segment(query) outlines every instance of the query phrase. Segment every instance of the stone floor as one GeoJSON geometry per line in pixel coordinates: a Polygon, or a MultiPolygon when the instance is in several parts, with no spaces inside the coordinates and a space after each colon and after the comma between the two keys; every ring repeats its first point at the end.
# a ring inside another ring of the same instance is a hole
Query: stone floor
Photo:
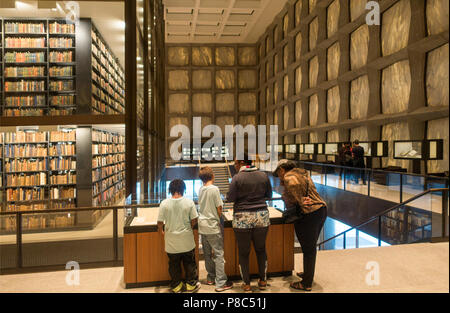
{"type": "MultiPolygon", "coordinates": [[[[407,245],[375,248],[365,248],[334,251],[322,251],[318,253],[315,282],[313,286],[313,292],[320,293],[371,293],[404,292],[408,293],[423,292],[449,293],[449,243],[444,243],[407,245]],[[373,274],[377,267],[379,271],[378,284],[373,274]]],[[[67,272],[63,271],[30,274],[8,275],[0,275],[0,292],[99,292],[103,293],[118,292],[138,292],[157,293],[168,292],[167,286],[136,289],[125,289],[123,281],[123,267],[107,268],[80,270],[80,286],[69,286],[66,282],[67,272]]],[[[293,277],[280,277],[269,280],[269,289],[264,292],[281,293],[298,292],[289,289],[289,282],[297,279],[293,277]]],[[[295,270],[301,270],[302,266],[301,254],[296,254],[295,259],[295,270]]],[[[214,292],[214,287],[203,285],[199,292],[205,293],[214,292]]],[[[204,280],[206,276],[203,262],[200,262],[200,279],[204,280]]],[[[240,292],[240,282],[236,282],[236,288],[227,292],[240,292]]],[[[257,285],[255,280],[252,285],[257,285]]]]}

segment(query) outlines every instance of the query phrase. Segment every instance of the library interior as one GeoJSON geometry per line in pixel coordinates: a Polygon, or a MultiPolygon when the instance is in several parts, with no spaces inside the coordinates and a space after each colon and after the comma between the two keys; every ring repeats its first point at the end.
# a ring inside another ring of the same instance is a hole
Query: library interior
{"type": "MultiPolygon", "coordinates": [[[[35,0],[0,0],[0,292],[176,292],[173,255],[168,250],[171,205],[178,209],[177,195],[194,205],[199,224],[183,231],[193,238],[192,265],[196,270],[193,290],[187,277],[181,292],[272,293],[382,293],[449,292],[449,0],[92,0],[65,1],[35,0]],[[207,197],[211,181],[217,188],[217,214],[221,250],[216,250],[204,228],[207,197]],[[246,255],[242,224],[256,233],[265,228],[263,244],[254,236],[246,255]],[[370,261],[377,263],[382,280],[367,282],[370,261]],[[80,270],[80,283],[68,284],[65,274],[74,269],[80,270]],[[269,186],[262,200],[264,208],[252,203],[263,186],[269,186]],[[290,221],[291,199],[302,199],[295,203],[297,221],[290,221]],[[308,187],[291,187],[293,174],[308,187]],[[219,265],[227,279],[225,285],[219,281],[219,265]],[[314,225],[320,225],[311,240],[307,234],[314,225]],[[308,202],[322,203],[316,212],[308,202]],[[325,212],[322,222],[317,222],[317,212],[325,212]],[[249,228],[250,221],[266,225],[249,228]],[[268,181],[258,186],[261,176],[268,181]],[[266,262],[263,276],[260,262],[266,262]]],[[[183,275],[189,276],[189,268],[184,264],[183,275]]]]}

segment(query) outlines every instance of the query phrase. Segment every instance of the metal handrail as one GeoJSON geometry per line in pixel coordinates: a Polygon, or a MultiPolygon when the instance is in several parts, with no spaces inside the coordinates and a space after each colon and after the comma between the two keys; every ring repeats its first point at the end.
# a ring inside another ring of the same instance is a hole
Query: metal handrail
{"type": "MultiPolygon", "coordinates": [[[[316,245],[319,246],[319,247],[332,240],[336,239],[336,238],[341,236],[345,236],[346,233],[355,229],[357,230],[357,229],[370,223],[378,218],[380,218],[384,215],[405,205],[413,201],[414,201],[423,196],[430,193],[444,191],[449,191],[449,188],[441,188],[437,189],[430,189],[423,192],[399,204],[395,205],[395,206],[385,210],[377,215],[373,216],[366,221],[360,224],[340,233],[316,245]]],[[[380,246],[380,242],[381,238],[377,238],[380,246]]],[[[445,235],[445,233],[442,234],[445,235]]],[[[380,237],[380,233],[379,236],[380,237]]]]}

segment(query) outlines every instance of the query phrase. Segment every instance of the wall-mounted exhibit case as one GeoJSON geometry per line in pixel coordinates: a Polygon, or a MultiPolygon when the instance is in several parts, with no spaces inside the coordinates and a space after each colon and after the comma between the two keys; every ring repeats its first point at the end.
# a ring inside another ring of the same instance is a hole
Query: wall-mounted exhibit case
{"type": "Polygon", "coordinates": [[[420,141],[394,141],[394,159],[420,160],[443,160],[443,140],[422,140],[420,141]]]}
{"type": "Polygon", "coordinates": [[[1,100],[0,104],[1,116],[32,116],[86,114],[125,114],[124,72],[118,60],[90,19],[81,19],[78,25],[68,24],[62,19],[24,19],[6,18],[0,20],[0,60],[1,100]]]}

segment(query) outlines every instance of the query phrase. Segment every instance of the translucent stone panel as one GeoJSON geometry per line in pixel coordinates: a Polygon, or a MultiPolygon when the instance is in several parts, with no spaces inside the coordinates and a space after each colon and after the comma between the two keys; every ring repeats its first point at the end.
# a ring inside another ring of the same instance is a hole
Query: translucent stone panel
{"type": "Polygon", "coordinates": [[[285,130],[289,129],[289,116],[290,118],[289,108],[288,106],[284,106],[283,119],[284,121],[283,125],[283,129],[285,130]]]}
{"type": "Polygon", "coordinates": [[[309,61],[309,87],[312,88],[316,87],[317,83],[318,72],[319,68],[319,64],[318,57],[316,56],[309,61]]]}
{"type": "Polygon", "coordinates": [[[273,86],[274,102],[274,104],[277,104],[279,100],[279,89],[278,82],[275,82],[273,86]]]}
{"type": "Polygon", "coordinates": [[[289,79],[288,75],[285,75],[283,81],[283,99],[286,100],[288,99],[289,87],[289,79]]]}
{"type": "Polygon", "coordinates": [[[266,37],[265,43],[266,51],[266,55],[268,54],[271,48],[270,43],[269,37],[266,37]]]}
{"type": "Polygon", "coordinates": [[[223,134],[225,134],[225,127],[226,125],[230,125],[234,126],[235,125],[234,118],[233,116],[220,116],[216,117],[216,125],[220,127],[221,129],[223,134]]]}
{"type": "Polygon", "coordinates": [[[369,42],[369,29],[367,24],[364,24],[356,30],[351,34],[350,45],[350,58],[351,70],[355,70],[362,67],[366,65],[368,56],[369,42]]]}
{"type": "Polygon", "coordinates": [[[429,173],[441,173],[449,170],[449,161],[448,163],[449,157],[449,117],[446,118],[428,121],[428,139],[444,139],[444,147],[443,160],[428,161],[428,169],[429,173]]]}
{"type": "Polygon", "coordinates": [[[295,57],[296,61],[300,60],[301,56],[301,52],[302,38],[302,34],[300,32],[296,35],[295,44],[295,57]]]}
{"type": "Polygon", "coordinates": [[[266,125],[273,125],[273,114],[269,113],[266,113],[266,125]]]}
{"type": "Polygon", "coordinates": [[[267,61],[265,65],[266,81],[268,81],[270,77],[270,69],[269,64],[267,61]]]}
{"type": "Polygon", "coordinates": [[[361,127],[359,127],[351,129],[351,142],[355,141],[356,140],[363,141],[367,141],[369,140],[369,136],[367,127],[363,126],[361,127]]]}
{"type": "Polygon", "coordinates": [[[338,29],[339,18],[340,12],[340,0],[334,0],[329,6],[327,9],[327,33],[328,37],[330,37],[336,33],[338,29]]]}
{"type": "Polygon", "coordinates": [[[216,65],[219,66],[231,66],[235,65],[235,49],[232,47],[220,47],[215,49],[215,53],[216,65]]]}
{"type": "Polygon", "coordinates": [[[328,80],[333,80],[337,78],[339,73],[340,55],[341,55],[339,42],[337,42],[331,46],[327,51],[327,76],[328,80]]]}
{"type": "Polygon", "coordinates": [[[195,89],[210,89],[212,86],[212,72],[209,70],[196,70],[194,72],[193,70],[192,78],[193,82],[192,82],[194,90],[195,89]]]}
{"type": "Polygon", "coordinates": [[[299,94],[301,92],[302,76],[302,72],[301,67],[299,67],[296,69],[295,76],[295,89],[296,94],[299,94]]]}
{"type": "Polygon", "coordinates": [[[208,66],[212,65],[212,49],[209,47],[193,47],[192,50],[192,62],[194,66],[208,66]]]}
{"type": "Polygon", "coordinates": [[[428,35],[438,34],[449,30],[449,0],[427,0],[426,10],[427,24],[428,35]]]}
{"type": "Polygon", "coordinates": [[[317,125],[318,121],[318,98],[317,93],[309,98],[309,122],[310,126],[314,126],[317,125]]]}
{"type": "Polygon", "coordinates": [[[245,115],[243,116],[239,116],[239,124],[245,127],[245,126],[250,125],[256,125],[256,116],[252,115],[245,115]]]}
{"type": "Polygon", "coordinates": [[[316,47],[318,36],[318,18],[316,17],[309,25],[309,49],[310,51],[314,49],[316,47]]]}
{"type": "Polygon", "coordinates": [[[170,90],[188,90],[189,88],[189,80],[188,71],[182,70],[176,70],[174,71],[169,71],[168,85],[170,90]]]}
{"type": "Polygon", "coordinates": [[[283,69],[286,69],[288,65],[288,61],[289,55],[288,45],[285,45],[283,49],[283,69]]]}
{"type": "Polygon", "coordinates": [[[319,134],[316,132],[312,132],[309,134],[310,142],[311,143],[318,143],[319,141],[319,134]]]}
{"type": "Polygon", "coordinates": [[[271,100],[271,96],[269,88],[266,88],[265,95],[266,100],[266,104],[267,106],[272,104],[271,100]]]}
{"type": "Polygon", "coordinates": [[[279,125],[279,119],[278,110],[274,110],[273,120],[273,124],[275,125],[279,125]]]}
{"type": "Polygon", "coordinates": [[[297,128],[301,128],[302,124],[301,126],[302,116],[302,112],[301,101],[297,101],[295,104],[295,127],[297,128]]]}
{"type": "Polygon", "coordinates": [[[427,98],[428,106],[449,106],[449,90],[448,86],[449,78],[449,45],[448,43],[428,53],[427,60],[426,86],[427,88],[427,98]]]}
{"type": "Polygon", "coordinates": [[[219,112],[234,112],[235,108],[235,95],[231,93],[220,93],[216,95],[216,111],[219,112]]]}
{"type": "Polygon", "coordinates": [[[327,142],[333,143],[340,142],[339,130],[334,130],[327,132],[327,142]]]}
{"type": "Polygon", "coordinates": [[[401,0],[382,14],[381,36],[382,55],[388,55],[394,53],[406,47],[408,43],[411,15],[410,0],[401,0]]]}
{"type": "Polygon", "coordinates": [[[383,114],[388,114],[404,112],[408,109],[409,98],[410,96],[411,80],[410,69],[408,60],[403,60],[405,61],[398,62],[390,66],[382,71],[382,84],[381,88],[382,98],[382,110],[383,114]]]}
{"type": "Polygon", "coordinates": [[[199,94],[193,94],[192,105],[194,114],[195,113],[208,113],[212,112],[212,98],[211,94],[201,93],[197,93],[199,94]]]}
{"type": "Polygon", "coordinates": [[[240,70],[239,73],[239,81],[238,79],[239,88],[244,89],[252,89],[257,88],[258,81],[257,78],[257,72],[254,70],[240,70]]]}
{"type": "Polygon", "coordinates": [[[395,123],[384,125],[382,128],[382,141],[388,141],[389,145],[388,158],[383,158],[382,163],[383,167],[392,166],[399,166],[408,169],[409,164],[409,160],[397,160],[393,158],[393,149],[394,141],[399,140],[410,140],[410,133],[409,128],[407,122],[398,122],[400,123],[395,123]]]}
{"type": "Polygon", "coordinates": [[[350,9],[351,21],[353,21],[363,14],[364,12],[365,14],[365,7],[367,3],[368,0],[350,0],[350,9]]]}
{"type": "Polygon", "coordinates": [[[302,4],[303,0],[298,0],[295,5],[295,24],[296,26],[300,25],[301,17],[302,4]]]}
{"type": "Polygon", "coordinates": [[[289,22],[289,18],[288,14],[286,14],[283,19],[283,38],[287,38],[288,32],[289,22]]]}
{"type": "Polygon", "coordinates": [[[189,127],[189,119],[185,117],[170,117],[169,120],[169,134],[170,136],[170,131],[174,126],[179,125],[185,125],[189,127]]]}
{"type": "Polygon", "coordinates": [[[202,116],[201,119],[201,127],[202,129],[207,126],[212,124],[212,119],[210,117],[206,116],[202,116]]]}
{"type": "Polygon", "coordinates": [[[274,62],[273,66],[274,70],[274,75],[276,75],[278,73],[279,69],[279,59],[278,54],[276,54],[274,55],[274,59],[273,63],[274,62]]]}
{"type": "Polygon", "coordinates": [[[339,121],[340,98],[339,86],[335,86],[327,91],[327,111],[328,123],[338,123],[339,121]]]}
{"type": "Polygon", "coordinates": [[[280,40],[279,35],[279,27],[280,26],[276,25],[273,31],[274,44],[276,45],[279,41],[280,40]]]}
{"type": "Polygon", "coordinates": [[[257,98],[255,93],[240,93],[239,96],[239,112],[255,112],[256,110],[257,102],[257,98]]]}
{"type": "Polygon", "coordinates": [[[368,76],[364,75],[356,79],[351,82],[350,91],[350,105],[351,119],[362,119],[366,117],[368,112],[369,98],[369,83],[368,76]]]}
{"type": "Polygon", "coordinates": [[[185,114],[189,112],[189,95],[187,94],[170,94],[168,98],[168,104],[169,114],[177,113],[178,114],[185,114]]]}
{"type": "Polygon", "coordinates": [[[312,11],[315,9],[317,2],[317,0],[309,0],[309,12],[311,15],[312,11]]]}
{"type": "Polygon", "coordinates": [[[253,66],[257,64],[257,58],[256,49],[253,47],[240,47],[238,50],[238,55],[239,65],[244,66],[253,66]]]}
{"type": "Polygon", "coordinates": [[[168,64],[172,66],[185,66],[189,64],[189,49],[186,47],[169,47],[167,51],[168,55],[168,64]]]}
{"type": "Polygon", "coordinates": [[[265,45],[261,44],[259,46],[259,56],[261,60],[263,58],[264,46],[265,45]]]}
{"type": "Polygon", "coordinates": [[[224,90],[225,89],[231,89],[235,88],[235,72],[232,70],[218,70],[220,71],[216,71],[216,88],[224,90]]]}

